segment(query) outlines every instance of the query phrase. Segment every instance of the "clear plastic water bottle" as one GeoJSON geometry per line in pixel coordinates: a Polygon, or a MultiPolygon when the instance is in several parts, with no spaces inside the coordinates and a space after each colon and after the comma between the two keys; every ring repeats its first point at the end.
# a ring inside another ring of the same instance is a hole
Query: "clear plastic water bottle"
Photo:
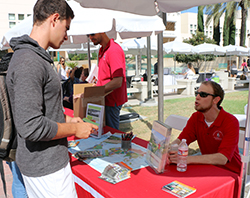
{"type": "Polygon", "coordinates": [[[177,170],[181,172],[185,172],[187,169],[187,163],[188,149],[188,145],[186,143],[186,139],[182,139],[182,141],[179,145],[178,150],[178,155],[177,170]]]}

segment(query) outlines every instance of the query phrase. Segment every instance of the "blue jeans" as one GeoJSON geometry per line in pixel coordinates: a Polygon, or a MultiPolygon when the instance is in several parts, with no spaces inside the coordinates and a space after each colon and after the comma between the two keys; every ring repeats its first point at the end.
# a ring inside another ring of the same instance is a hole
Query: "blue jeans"
{"type": "Polygon", "coordinates": [[[12,172],[13,177],[12,190],[12,194],[14,198],[26,198],[28,197],[26,191],[23,179],[20,171],[16,163],[14,162],[16,161],[11,161],[13,162],[6,162],[9,166],[12,172]]]}
{"type": "Polygon", "coordinates": [[[119,130],[120,114],[120,112],[122,105],[118,106],[116,106],[116,103],[114,107],[110,106],[105,106],[105,111],[106,125],[115,129],[119,130]]]}

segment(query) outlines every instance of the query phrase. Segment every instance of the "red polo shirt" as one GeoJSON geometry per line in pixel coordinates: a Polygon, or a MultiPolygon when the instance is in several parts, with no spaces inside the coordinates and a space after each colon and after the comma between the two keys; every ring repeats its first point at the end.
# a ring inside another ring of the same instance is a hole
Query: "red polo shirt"
{"type": "Polygon", "coordinates": [[[227,157],[228,161],[226,165],[221,167],[228,169],[239,174],[241,170],[241,158],[239,154],[238,144],[239,138],[239,123],[237,119],[232,115],[228,113],[221,108],[219,115],[209,128],[205,122],[204,115],[200,112],[196,112],[192,114],[181,134],[179,135],[178,139],[186,139],[188,144],[197,140],[200,150],[202,154],[208,154],[221,153],[227,157]]]}
{"type": "Polygon", "coordinates": [[[116,77],[123,77],[123,79],[122,86],[116,89],[105,97],[105,105],[108,106],[115,106],[115,104],[118,106],[123,104],[128,101],[127,100],[126,74],[126,71],[125,56],[123,51],[119,44],[115,43],[113,39],[110,39],[110,40],[104,50],[102,46],[99,51],[98,66],[99,66],[98,73],[98,79],[97,86],[102,86],[106,84],[116,77]]]}

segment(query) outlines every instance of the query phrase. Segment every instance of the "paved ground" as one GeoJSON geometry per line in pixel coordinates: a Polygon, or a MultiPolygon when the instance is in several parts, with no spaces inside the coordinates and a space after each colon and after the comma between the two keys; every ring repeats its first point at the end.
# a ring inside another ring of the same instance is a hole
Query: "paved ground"
{"type": "MultiPolygon", "coordinates": [[[[3,162],[4,164],[5,177],[7,185],[7,190],[8,198],[13,198],[11,191],[12,181],[12,174],[10,170],[8,164],[7,166],[6,162],[3,162]]],[[[164,99],[171,99],[183,97],[187,97],[188,96],[183,96],[175,94],[169,94],[164,96],[164,99]]],[[[131,105],[131,106],[135,105],[139,105],[140,103],[141,102],[135,99],[129,99],[129,101],[127,105],[131,105]]],[[[0,198],[5,198],[4,192],[3,190],[2,181],[0,178],[0,198]]],[[[245,198],[247,193],[250,189],[250,185],[245,187],[245,198]]],[[[154,97],[155,101],[157,101],[157,97],[154,97]]],[[[243,89],[237,89],[239,90],[235,90],[235,91],[239,91],[243,89]]]]}

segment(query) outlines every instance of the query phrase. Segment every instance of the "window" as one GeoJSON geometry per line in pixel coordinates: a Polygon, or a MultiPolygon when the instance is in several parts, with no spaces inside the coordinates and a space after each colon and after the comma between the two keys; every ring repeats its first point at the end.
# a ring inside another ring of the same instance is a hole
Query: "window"
{"type": "Polygon", "coordinates": [[[27,17],[31,16],[31,14],[27,14],[27,17]]]}
{"type": "Polygon", "coordinates": [[[190,30],[190,34],[193,34],[193,30],[190,30]]]}
{"type": "Polygon", "coordinates": [[[208,31],[206,31],[206,35],[208,36],[208,31]]]}
{"type": "Polygon", "coordinates": [[[24,14],[18,14],[18,20],[24,20],[24,14]]]}
{"type": "Polygon", "coordinates": [[[212,26],[210,26],[210,30],[212,30],[212,26]]]}
{"type": "Polygon", "coordinates": [[[222,27],[220,27],[220,32],[222,32],[222,27]]]}
{"type": "Polygon", "coordinates": [[[210,31],[210,36],[212,36],[212,31],[210,31]]]}
{"type": "Polygon", "coordinates": [[[190,24],[190,28],[192,29],[193,28],[193,24],[190,24]]]}
{"type": "Polygon", "coordinates": [[[197,29],[197,25],[194,25],[194,29],[197,29]]]}
{"type": "Polygon", "coordinates": [[[15,14],[11,13],[9,13],[9,20],[15,20],[15,14]]]}
{"type": "Polygon", "coordinates": [[[9,22],[9,28],[11,28],[16,25],[16,22],[9,22]]]}
{"type": "Polygon", "coordinates": [[[194,30],[195,34],[197,31],[198,30],[194,30]]]}

